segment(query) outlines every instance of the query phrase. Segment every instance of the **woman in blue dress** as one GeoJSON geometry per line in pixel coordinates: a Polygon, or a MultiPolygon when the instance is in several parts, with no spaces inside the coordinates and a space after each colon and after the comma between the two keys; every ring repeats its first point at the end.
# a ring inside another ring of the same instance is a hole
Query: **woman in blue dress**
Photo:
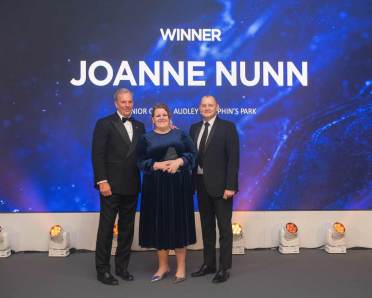
{"type": "Polygon", "coordinates": [[[143,172],[143,180],[142,185],[139,242],[140,246],[148,248],[156,248],[159,262],[158,268],[151,281],[155,282],[163,279],[169,271],[168,259],[169,249],[175,249],[177,264],[177,270],[174,277],[174,282],[178,283],[186,279],[185,259],[186,255],[186,246],[196,242],[193,202],[192,169],[195,165],[196,149],[189,135],[180,129],[172,129],[169,108],[163,104],[153,106],[152,119],[154,126],[154,130],[142,136],[138,144],[138,166],[143,172]]]}

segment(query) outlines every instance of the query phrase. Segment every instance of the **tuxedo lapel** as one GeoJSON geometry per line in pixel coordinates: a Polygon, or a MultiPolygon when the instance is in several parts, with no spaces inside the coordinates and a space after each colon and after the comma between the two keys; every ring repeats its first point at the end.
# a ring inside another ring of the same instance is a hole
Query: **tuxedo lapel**
{"type": "Polygon", "coordinates": [[[192,136],[190,137],[192,137],[195,144],[197,144],[198,139],[203,123],[204,122],[200,122],[197,126],[195,132],[196,133],[192,136]]]}
{"type": "Polygon", "coordinates": [[[131,146],[131,142],[129,138],[129,136],[126,129],[125,128],[119,116],[117,115],[116,114],[116,118],[114,114],[113,120],[112,121],[114,126],[118,131],[120,135],[124,141],[128,146],[131,146]]]}
{"type": "Polygon", "coordinates": [[[127,155],[127,157],[135,150],[139,135],[139,128],[138,124],[136,120],[132,119],[133,135],[132,141],[129,148],[127,155]]]}

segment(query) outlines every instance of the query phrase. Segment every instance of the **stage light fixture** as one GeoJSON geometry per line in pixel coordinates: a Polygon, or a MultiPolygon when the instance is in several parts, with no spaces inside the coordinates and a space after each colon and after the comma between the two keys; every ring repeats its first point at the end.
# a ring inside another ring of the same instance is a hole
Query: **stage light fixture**
{"type": "Polygon", "coordinates": [[[11,254],[10,244],[8,234],[0,225],[0,257],[5,258],[5,257],[9,257],[11,254]]]}
{"type": "Polygon", "coordinates": [[[70,254],[70,250],[69,246],[70,238],[69,233],[63,230],[63,228],[59,225],[54,225],[50,228],[49,235],[49,256],[56,257],[65,257],[69,255],[70,254]]]}
{"type": "Polygon", "coordinates": [[[117,246],[118,246],[117,242],[118,234],[118,224],[116,224],[118,223],[114,224],[113,231],[113,238],[112,243],[111,254],[112,256],[116,255],[117,246]]]}
{"type": "Polygon", "coordinates": [[[296,224],[291,222],[287,222],[280,230],[279,238],[280,236],[279,251],[283,254],[290,254],[299,253],[300,241],[299,237],[298,228],[296,224]]]}
{"type": "Polygon", "coordinates": [[[329,253],[346,253],[346,230],[345,226],[341,223],[339,222],[335,222],[332,226],[328,228],[327,233],[325,250],[329,253]]]}
{"type": "Polygon", "coordinates": [[[235,254],[245,254],[244,238],[242,226],[238,223],[233,223],[232,226],[233,240],[233,244],[232,253],[235,254]]]}

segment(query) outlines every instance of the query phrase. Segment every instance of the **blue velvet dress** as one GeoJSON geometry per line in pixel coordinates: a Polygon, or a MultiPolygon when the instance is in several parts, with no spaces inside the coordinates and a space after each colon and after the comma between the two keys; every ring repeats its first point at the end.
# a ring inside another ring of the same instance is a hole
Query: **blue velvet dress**
{"type": "Polygon", "coordinates": [[[142,136],[138,143],[138,166],[143,172],[143,177],[141,197],[141,206],[139,230],[139,242],[140,246],[148,248],[165,249],[170,249],[181,248],[196,242],[193,201],[192,169],[195,165],[196,153],[196,148],[188,134],[178,129],[173,129],[169,133],[161,134],[152,131],[142,136]],[[174,152],[172,160],[178,157],[183,158],[184,164],[174,175],[160,170],[154,171],[153,166],[154,162],[161,161],[169,158],[169,147],[174,152]]]}

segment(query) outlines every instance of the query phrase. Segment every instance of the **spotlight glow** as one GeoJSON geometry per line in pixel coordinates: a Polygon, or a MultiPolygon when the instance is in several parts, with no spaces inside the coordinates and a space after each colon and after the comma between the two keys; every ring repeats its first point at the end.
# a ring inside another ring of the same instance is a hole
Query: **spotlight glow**
{"type": "Polygon", "coordinates": [[[233,223],[232,226],[232,231],[234,236],[242,236],[243,232],[242,226],[241,225],[237,223],[233,223]]]}
{"type": "Polygon", "coordinates": [[[296,235],[297,235],[298,229],[297,225],[293,223],[289,222],[290,223],[287,223],[285,227],[286,227],[286,231],[291,234],[296,235]]]}
{"type": "Polygon", "coordinates": [[[343,235],[345,234],[346,230],[345,226],[341,223],[340,222],[336,222],[333,224],[333,228],[336,233],[343,235]]]}
{"type": "Polygon", "coordinates": [[[57,238],[59,236],[63,233],[63,228],[59,225],[54,225],[50,228],[50,232],[49,232],[51,239],[57,238]]]}

